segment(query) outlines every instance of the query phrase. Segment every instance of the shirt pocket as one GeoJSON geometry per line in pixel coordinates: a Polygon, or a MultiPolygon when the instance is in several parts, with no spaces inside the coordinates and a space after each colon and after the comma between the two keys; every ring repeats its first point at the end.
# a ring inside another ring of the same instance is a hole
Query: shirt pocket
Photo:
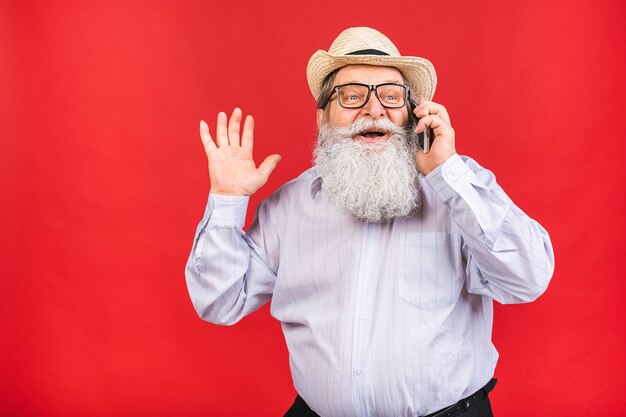
{"type": "Polygon", "coordinates": [[[456,302],[459,296],[464,281],[461,258],[461,236],[457,234],[429,232],[431,233],[408,233],[399,258],[399,296],[404,300],[422,309],[433,309],[443,307],[456,302]]]}

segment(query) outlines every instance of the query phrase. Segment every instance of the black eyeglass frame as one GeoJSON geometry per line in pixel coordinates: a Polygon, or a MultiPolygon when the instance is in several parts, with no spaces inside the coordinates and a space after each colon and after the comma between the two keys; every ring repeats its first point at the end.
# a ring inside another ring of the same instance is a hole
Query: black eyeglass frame
{"type": "Polygon", "coordinates": [[[358,109],[364,107],[368,103],[371,96],[371,92],[374,91],[376,97],[381,105],[386,108],[395,109],[401,108],[405,107],[408,102],[410,102],[409,95],[410,97],[410,87],[408,84],[388,83],[384,83],[376,85],[371,85],[359,83],[348,83],[333,87],[333,93],[329,96],[328,100],[329,102],[333,94],[337,94],[338,102],[341,107],[348,109],[358,109]],[[363,86],[368,88],[368,92],[367,96],[365,100],[361,105],[354,107],[350,107],[343,105],[339,97],[339,90],[343,87],[352,85],[363,86]],[[379,96],[377,91],[378,87],[387,85],[391,85],[403,87],[405,92],[404,98],[404,102],[400,105],[394,106],[387,105],[383,103],[379,96]]]}

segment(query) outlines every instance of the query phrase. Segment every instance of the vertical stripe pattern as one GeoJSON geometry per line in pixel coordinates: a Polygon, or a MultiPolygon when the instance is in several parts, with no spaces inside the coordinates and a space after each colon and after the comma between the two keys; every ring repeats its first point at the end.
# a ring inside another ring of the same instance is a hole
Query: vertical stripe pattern
{"type": "Polygon", "coordinates": [[[374,225],[360,222],[340,211],[325,198],[316,169],[312,168],[274,193],[259,206],[254,223],[247,232],[242,231],[248,200],[244,197],[210,195],[205,215],[198,227],[186,270],[188,289],[196,310],[203,319],[220,324],[232,324],[271,300],[271,314],[281,322],[290,357],[291,372],[296,390],[317,413],[324,416],[419,416],[441,409],[478,390],[493,376],[498,354],[491,341],[492,301],[515,303],[532,301],[546,289],[555,265],[551,245],[546,230],[516,207],[497,184],[494,175],[469,158],[454,156],[427,177],[420,177],[421,206],[412,216],[374,225]]]}

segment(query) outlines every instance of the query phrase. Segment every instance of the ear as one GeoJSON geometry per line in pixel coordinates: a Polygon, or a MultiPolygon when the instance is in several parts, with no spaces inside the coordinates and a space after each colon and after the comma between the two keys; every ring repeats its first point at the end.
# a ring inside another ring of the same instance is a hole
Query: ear
{"type": "Polygon", "coordinates": [[[324,121],[324,114],[325,110],[323,109],[317,109],[317,126],[318,128],[323,125],[324,121]]]}

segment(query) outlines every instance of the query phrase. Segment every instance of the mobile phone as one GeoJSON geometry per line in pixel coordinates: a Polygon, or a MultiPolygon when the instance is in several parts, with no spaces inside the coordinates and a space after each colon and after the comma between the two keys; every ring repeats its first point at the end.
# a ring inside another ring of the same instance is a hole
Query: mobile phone
{"type": "Polygon", "coordinates": [[[433,133],[431,128],[427,127],[424,131],[418,135],[419,141],[424,153],[428,153],[433,139],[433,133]]]}
{"type": "MultiPolygon", "coordinates": [[[[418,134],[417,137],[418,143],[420,147],[424,152],[424,153],[428,153],[430,149],[432,142],[434,138],[434,133],[430,127],[427,127],[423,132],[418,134]]],[[[413,113],[415,106],[411,104],[411,109],[410,116],[414,124],[413,125],[415,129],[420,119],[413,113]]]]}

